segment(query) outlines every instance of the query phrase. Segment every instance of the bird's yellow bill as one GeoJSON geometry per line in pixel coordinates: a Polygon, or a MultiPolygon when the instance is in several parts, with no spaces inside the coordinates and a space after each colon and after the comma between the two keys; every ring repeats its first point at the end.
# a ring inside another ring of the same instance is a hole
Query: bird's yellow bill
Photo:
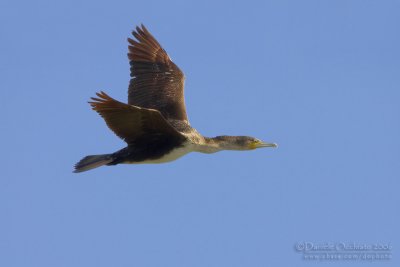
{"type": "Polygon", "coordinates": [[[275,148],[279,146],[275,143],[270,143],[255,141],[250,144],[250,149],[253,149],[265,147],[271,147],[275,148]]]}

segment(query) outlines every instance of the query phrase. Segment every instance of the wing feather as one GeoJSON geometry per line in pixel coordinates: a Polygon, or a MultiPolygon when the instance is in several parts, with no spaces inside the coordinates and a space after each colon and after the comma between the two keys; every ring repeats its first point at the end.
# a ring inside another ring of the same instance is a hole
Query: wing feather
{"type": "Polygon", "coordinates": [[[125,104],[114,99],[103,92],[99,93],[96,93],[97,97],[93,97],[91,102],[89,102],[92,107],[92,109],[99,113],[104,119],[109,128],[119,137],[129,144],[134,144],[136,140],[137,140],[143,136],[152,135],[156,134],[181,138],[183,136],[177,131],[167,122],[159,111],[150,109],[141,108],[136,106],[125,104]]]}
{"type": "Polygon", "coordinates": [[[142,24],[141,27],[137,27],[132,33],[136,40],[129,38],[128,55],[131,67],[131,77],[128,94],[128,102],[129,104],[145,108],[158,110],[167,120],[181,120],[188,123],[184,99],[184,75],[180,69],[173,63],[168,55],[158,42],[142,24]]]}

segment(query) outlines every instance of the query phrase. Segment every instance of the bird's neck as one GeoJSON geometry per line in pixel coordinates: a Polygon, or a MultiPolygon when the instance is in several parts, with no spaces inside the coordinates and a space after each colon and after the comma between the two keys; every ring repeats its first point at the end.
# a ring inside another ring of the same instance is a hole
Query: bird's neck
{"type": "Polygon", "coordinates": [[[198,152],[205,153],[214,153],[223,150],[237,150],[236,146],[230,142],[226,141],[221,141],[221,140],[214,137],[210,138],[205,136],[201,143],[196,147],[196,151],[198,152]]]}

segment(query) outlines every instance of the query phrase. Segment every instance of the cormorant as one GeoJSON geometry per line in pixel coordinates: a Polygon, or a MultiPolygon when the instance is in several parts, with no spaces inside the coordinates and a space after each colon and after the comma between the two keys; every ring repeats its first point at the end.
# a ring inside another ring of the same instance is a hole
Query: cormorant
{"type": "Polygon", "coordinates": [[[263,147],[276,147],[276,143],[266,143],[256,138],[245,136],[219,136],[212,138],[204,137],[190,126],[186,112],[184,98],[184,73],[173,63],[168,55],[158,42],[143,25],[132,32],[136,40],[128,38],[129,46],[128,56],[130,63],[131,78],[128,93],[128,104],[117,101],[103,92],[96,93],[97,97],[91,98],[90,104],[94,110],[102,116],[108,126],[113,132],[127,143],[126,147],[112,154],[94,155],[86,156],[75,165],[75,172],[83,172],[104,165],[114,165],[122,163],[159,163],[173,161],[186,154],[193,151],[204,153],[212,153],[224,150],[250,150],[263,147]]]}

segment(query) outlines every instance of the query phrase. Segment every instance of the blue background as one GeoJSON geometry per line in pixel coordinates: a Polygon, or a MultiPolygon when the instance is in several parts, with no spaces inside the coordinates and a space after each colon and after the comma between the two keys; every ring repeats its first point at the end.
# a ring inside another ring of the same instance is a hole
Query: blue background
{"type": "MultiPolygon", "coordinates": [[[[313,266],[321,263],[302,259],[302,254],[293,248],[299,242],[326,243],[391,244],[393,260],[372,262],[371,266],[399,266],[400,226],[399,206],[400,110],[400,2],[396,0],[220,1],[0,1],[0,96],[1,102],[0,255],[1,266],[286,266],[313,266]],[[72,174],[74,163],[85,155],[114,152],[124,146],[86,102],[97,91],[104,90],[117,100],[126,101],[129,76],[126,39],[134,27],[143,22],[186,74],[186,102],[191,124],[205,135],[250,135],[280,144],[279,149],[263,149],[247,152],[222,152],[211,155],[192,153],[170,164],[105,167],[81,174],[72,174]]],[[[364,261],[329,260],[336,266],[364,266],[364,261]]]]}

